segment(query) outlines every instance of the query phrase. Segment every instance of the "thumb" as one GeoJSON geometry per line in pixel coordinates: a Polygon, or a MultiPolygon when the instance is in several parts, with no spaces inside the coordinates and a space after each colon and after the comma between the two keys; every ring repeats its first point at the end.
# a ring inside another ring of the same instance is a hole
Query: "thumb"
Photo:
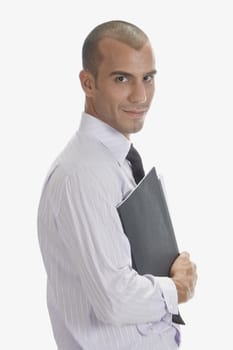
{"type": "Polygon", "coordinates": [[[190,254],[188,252],[184,251],[180,253],[180,256],[183,257],[189,258],[190,256],[190,254]]]}

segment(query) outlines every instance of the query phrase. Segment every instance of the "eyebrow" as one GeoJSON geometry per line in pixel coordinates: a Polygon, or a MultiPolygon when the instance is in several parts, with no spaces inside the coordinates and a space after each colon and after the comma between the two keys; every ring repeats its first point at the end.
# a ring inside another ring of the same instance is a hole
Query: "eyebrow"
{"type": "MultiPolygon", "coordinates": [[[[121,75],[128,77],[132,77],[133,75],[133,74],[123,71],[114,71],[110,73],[110,76],[121,75]]],[[[157,72],[157,70],[153,70],[151,71],[144,74],[145,75],[155,75],[157,72]]]]}

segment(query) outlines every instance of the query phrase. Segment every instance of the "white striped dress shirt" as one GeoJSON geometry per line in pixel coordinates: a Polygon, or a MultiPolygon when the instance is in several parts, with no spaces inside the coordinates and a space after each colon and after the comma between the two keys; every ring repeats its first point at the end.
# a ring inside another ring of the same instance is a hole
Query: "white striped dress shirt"
{"type": "Polygon", "coordinates": [[[53,164],[45,181],[38,210],[38,234],[40,246],[47,275],[47,303],[54,335],[59,350],[172,350],[178,348],[180,334],[177,326],[172,323],[172,313],[178,313],[176,288],[172,280],[166,277],[142,276],[132,269],[129,241],[123,231],[116,207],[135,186],[130,166],[125,158],[130,148],[130,141],[120,133],[96,118],[83,112],[80,128],[53,164]]]}

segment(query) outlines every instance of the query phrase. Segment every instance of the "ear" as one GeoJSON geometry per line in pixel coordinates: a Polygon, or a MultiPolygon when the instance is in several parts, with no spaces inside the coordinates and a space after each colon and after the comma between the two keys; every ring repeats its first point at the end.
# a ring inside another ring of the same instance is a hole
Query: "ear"
{"type": "Polygon", "coordinates": [[[81,85],[87,97],[92,97],[95,89],[95,81],[93,76],[89,71],[83,70],[79,73],[79,77],[81,84],[81,85]]]}

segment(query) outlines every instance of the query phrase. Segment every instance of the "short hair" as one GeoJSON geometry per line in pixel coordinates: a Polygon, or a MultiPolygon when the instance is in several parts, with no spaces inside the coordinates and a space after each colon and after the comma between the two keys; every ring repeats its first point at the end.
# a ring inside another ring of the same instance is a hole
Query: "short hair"
{"type": "Polygon", "coordinates": [[[98,45],[101,39],[106,38],[111,38],[119,41],[126,44],[131,47],[139,51],[149,39],[147,35],[138,27],[134,24],[119,20],[113,20],[101,24],[95,27],[89,34],[86,38],[83,45],[82,52],[82,59],[83,69],[91,72],[95,76],[97,76],[98,70],[98,66],[100,65],[102,58],[98,45]]]}

